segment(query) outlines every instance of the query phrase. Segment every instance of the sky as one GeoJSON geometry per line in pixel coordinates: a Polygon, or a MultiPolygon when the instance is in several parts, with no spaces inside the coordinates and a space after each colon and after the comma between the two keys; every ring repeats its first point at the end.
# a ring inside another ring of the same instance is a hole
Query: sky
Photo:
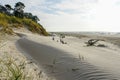
{"type": "Polygon", "coordinates": [[[37,15],[40,19],[39,23],[41,23],[47,31],[94,31],[111,32],[120,32],[120,0],[1,0],[0,3],[0,4],[4,5],[6,4],[10,4],[13,8],[15,4],[15,3],[19,2],[19,1],[24,3],[26,7],[25,7],[24,11],[27,12],[31,12],[35,15],[37,15]]]}

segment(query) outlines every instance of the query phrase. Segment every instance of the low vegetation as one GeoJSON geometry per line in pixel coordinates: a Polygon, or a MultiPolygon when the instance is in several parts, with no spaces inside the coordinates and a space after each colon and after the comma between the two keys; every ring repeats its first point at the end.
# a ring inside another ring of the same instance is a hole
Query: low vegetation
{"type": "Polygon", "coordinates": [[[0,76],[1,74],[0,79],[4,80],[2,79],[7,80],[25,80],[26,77],[25,76],[23,71],[24,71],[25,64],[24,63],[24,62],[19,65],[15,62],[15,59],[14,61],[12,57],[7,57],[3,59],[0,59],[0,65],[1,63],[0,68],[0,76]]]}
{"type": "Polygon", "coordinates": [[[32,77],[34,76],[27,75],[30,74],[25,71],[26,69],[26,62],[23,60],[22,59],[20,63],[18,60],[11,56],[9,54],[9,57],[7,53],[3,56],[1,56],[5,58],[0,58],[0,65],[1,63],[0,68],[0,80],[33,80],[32,77]]]}
{"type": "MultiPolygon", "coordinates": [[[[24,7],[23,3],[22,6],[20,2],[16,3],[15,9],[10,8],[9,4],[4,6],[0,5],[0,50],[4,50],[5,49],[1,49],[1,48],[6,45],[2,42],[5,42],[4,38],[6,38],[5,34],[10,34],[6,36],[12,35],[15,34],[16,34],[13,29],[16,28],[26,28],[32,32],[34,33],[38,33],[38,34],[47,36],[48,34],[41,24],[37,23],[38,19],[36,19],[37,17],[33,15],[29,16],[30,15],[23,15],[25,14],[23,10],[20,11],[22,12],[17,12],[17,8],[21,6],[21,8],[23,5],[24,7]],[[11,10],[15,11],[11,14],[10,12],[7,11],[11,10]]],[[[10,51],[9,54],[2,52],[0,52],[0,80],[42,80],[40,79],[41,77],[41,72],[42,74],[41,70],[40,73],[38,69],[38,72],[36,67],[32,67],[32,68],[30,67],[34,64],[29,64],[27,61],[20,57],[20,59],[16,58],[16,56],[12,57],[12,53],[10,51]],[[31,69],[28,69],[29,68],[31,69]]]]}
{"type": "Polygon", "coordinates": [[[49,35],[48,34],[41,24],[39,24],[35,22],[30,19],[24,18],[20,18],[13,16],[9,16],[5,14],[1,13],[0,14],[0,32],[10,34],[14,34],[14,31],[11,29],[16,28],[25,27],[32,32],[41,34],[45,35],[49,35]]]}

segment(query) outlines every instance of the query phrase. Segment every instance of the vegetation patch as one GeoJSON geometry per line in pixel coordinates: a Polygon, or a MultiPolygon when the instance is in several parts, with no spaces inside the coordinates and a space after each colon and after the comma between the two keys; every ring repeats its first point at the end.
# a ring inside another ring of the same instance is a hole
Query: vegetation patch
{"type": "Polygon", "coordinates": [[[0,79],[3,80],[25,80],[26,77],[24,73],[25,63],[26,62],[22,62],[18,65],[16,61],[13,59],[15,58],[13,58],[9,56],[10,57],[6,56],[4,58],[0,58],[0,65],[1,63],[0,68],[0,76],[1,74],[0,79]]]}
{"type": "Polygon", "coordinates": [[[13,31],[12,28],[8,27],[3,27],[0,31],[2,34],[7,34],[11,35],[15,33],[13,31]]]}
{"type": "Polygon", "coordinates": [[[2,32],[9,34],[13,34],[12,28],[26,27],[27,25],[28,30],[33,31],[31,32],[38,33],[44,35],[46,35],[47,37],[48,34],[41,24],[38,23],[38,21],[40,21],[38,17],[37,16],[32,14],[33,13],[25,12],[24,10],[25,6],[24,3],[20,2],[17,2],[14,7],[13,9],[9,4],[3,5],[5,6],[1,5],[0,6],[0,31],[2,28],[2,32]],[[12,10],[12,14],[11,12],[12,10]]]}
{"type": "Polygon", "coordinates": [[[0,29],[1,27],[0,32],[10,34],[14,34],[13,30],[11,29],[14,28],[27,27],[28,29],[29,30],[35,33],[37,33],[42,34],[47,36],[48,34],[44,28],[43,27],[43,26],[35,22],[30,19],[24,18],[18,18],[14,16],[9,16],[5,14],[1,13],[0,14],[0,29]]]}

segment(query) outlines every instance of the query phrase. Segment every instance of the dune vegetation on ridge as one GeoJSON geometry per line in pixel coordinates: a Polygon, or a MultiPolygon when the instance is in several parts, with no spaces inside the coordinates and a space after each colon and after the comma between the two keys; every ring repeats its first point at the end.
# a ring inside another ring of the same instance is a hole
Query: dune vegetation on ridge
{"type": "MultiPolygon", "coordinates": [[[[33,60],[28,58],[27,56],[23,55],[23,53],[19,51],[18,47],[16,45],[17,40],[21,39],[20,38],[20,36],[18,34],[19,32],[24,34],[25,31],[25,33],[30,32],[33,36],[37,35],[39,36],[38,34],[42,35],[47,36],[48,34],[41,24],[37,22],[39,21],[36,15],[32,15],[32,13],[28,13],[23,11],[23,6],[26,7],[20,2],[19,2],[15,4],[15,8],[11,8],[9,4],[7,4],[4,6],[3,7],[0,3],[0,80],[48,80],[49,78],[42,70],[41,68],[37,66],[33,60]],[[32,34],[33,33],[38,33],[36,34],[32,34]]],[[[52,78],[51,80],[53,80],[52,78]]]]}
{"type": "Polygon", "coordinates": [[[0,31],[4,33],[11,34],[13,34],[14,33],[12,29],[15,28],[25,27],[32,32],[41,34],[45,35],[49,35],[48,34],[41,24],[37,22],[41,20],[35,15],[34,15],[30,12],[25,12],[24,10],[25,6],[24,3],[20,2],[17,2],[14,7],[13,9],[10,4],[0,5],[0,31]]]}
{"type": "Polygon", "coordinates": [[[1,13],[0,14],[0,28],[1,26],[0,31],[1,32],[9,34],[13,34],[15,32],[11,29],[13,28],[17,28],[24,27],[28,28],[28,30],[32,31],[32,32],[41,34],[45,35],[49,35],[48,34],[41,24],[39,24],[35,22],[30,19],[24,18],[18,18],[14,16],[9,16],[5,14],[1,13]]]}

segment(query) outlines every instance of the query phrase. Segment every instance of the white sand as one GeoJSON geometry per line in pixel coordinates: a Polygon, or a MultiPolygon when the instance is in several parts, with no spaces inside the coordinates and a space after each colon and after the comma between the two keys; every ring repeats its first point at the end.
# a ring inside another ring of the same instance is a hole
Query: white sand
{"type": "Polygon", "coordinates": [[[87,41],[91,38],[81,38],[81,39],[74,37],[67,37],[63,40],[67,42],[67,44],[61,44],[60,42],[56,42],[60,40],[58,39],[60,38],[56,37],[54,42],[52,39],[52,37],[46,37],[37,35],[31,36],[33,35],[28,34],[28,39],[29,39],[36,42],[46,45],[54,47],[66,52],[66,54],[71,54],[76,57],[78,58],[80,54],[80,56],[85,60],[90,63],[94,65],[99,67],[100,68],[109,72],[116,75],[118,78],[120,75],[120,61],[119,63],[120,59],[120,49],[119,47],[115,45],[104,41],[100,41],[97,43],[102,44],[103,44],[107,46],[108,47],[94,47],[96,46],[89,47],[85,47],[84,41],[85,42],[87,41]]]}
{"type": "MultiPolygon", "coordinates": [[[[16,32],[21,33],[27,35],[27,39],[40,43],[46,45],[54,47],[66,52],[66,54],[72,54],[74,57],[79,58],[79,54],[80,55],[82,59],[94,65],[111,73],[116,75],[118,78],[120,75],[120,61],[119,63],[120,59],[120,48],[115,45],[112,44],[107,42],[104,42],[102,41],[98,43],[104,44],[109,47],[94,47],[96,46],[89,47],[85,47],[84,41],[85,42],[91,38],[83,38],[79,39],[75,37],[67,37],[63,40],[67,42],[67,44],[61,44],[59,41],[59,37],[56,37],[54,42],[52,39],[52,37],[49,37],[41,36],[37,34],[33,34],[27,31],[28,32],[24,31],[22,32],[18,30],[16,30],[16,32]]],[[[0,54],[6,52],[9,54],[10,54],[16,58],[20,59],[23,58],[21,59],[25,59],[27,58],[23,56],[17,49],[15,45],[16,40],[20,39],[17,36],[16,38],[12,38],[9,40],[3,41],[6,45],[0,49],[0,54]]],[[[27,66],[29,67],[28,69],[29,73],[32,73],[30,74],[36,78],[37,79],[32,79],[35,80],[39,80],[38,76],[37,75],[39,71],[37,72],[33,71],[35,67],[32,66],[36,64],[34,64],[32,65],[27,66]],[[33,67],[30,67],[31,66],[33,67]]],[[[44,74],[41,80],[47,80],[48,78],[45,73],[42,74],[44,74]]],[[[53,80],[52,78],[51,80],[53,80]]]]}
{"type": "MultiPolygon", "coordinates": [[[[20,37],[13,35],[14,36],[6,35],[2,35],[4,36],[0,36],[1,37],[0,40],[0,59],[4,60],[3,61],[9,58],[12,58],[17,65],[20,65],[20,63],[25,61],[25,68],[23,73],[26,75],[26,80],[49,80],[47,79],[52,80],[56,80],[52,78],[47,76],[41,68],[36,65],[33,60],[28,58],[24,55],[23,54],[25,53],[23,53],[17,49],[16,42],[16,41],[20,39],[20,37]]],[[[23,30],[22,28],[22,32],[32,34],[32,33],[26,30],[23,30]]],[[[4,77],[5,76],[0,76],[0,79],[2,80],[4,77]]],[[[16,32],[21,32],[21,30],[16,30],[16,32]]],[[[4,75],[5,74],[1,72],[0,75],[4,75]]]]}

